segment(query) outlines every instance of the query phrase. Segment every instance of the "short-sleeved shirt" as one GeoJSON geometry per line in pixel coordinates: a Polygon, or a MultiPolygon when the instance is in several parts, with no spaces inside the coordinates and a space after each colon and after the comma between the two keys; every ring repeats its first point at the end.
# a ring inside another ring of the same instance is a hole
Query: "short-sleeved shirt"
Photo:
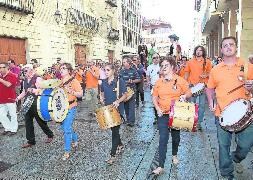
{"type": "Polygon", "coordinates": [[[86,88],[90,89],[93,88],[97,88],[98,86],[98,78],[94,77],[90,71],[91,71],[92,71],[96,74],[95,75],[99,77],[99,68],[95,66],[93,66],[92,65],[91,70],[86,72],[86,88]]]}
{"type": "Polygon", "coordinates": [[[168,81],[166,81],[163,77],[158,79],[154,86],[153,93],[152,95],[158,97],[158,105],[162,111],[166,114],[168,114],[170,110],[171,102],[177,100],[179,100],[180,96],[187,93],[190,93],[189,85],[187,81],[183,78],[177,75],[173,75],[173,76],[172,80],[168,81]]]}
{"type": "Polygon", "coordinates": [[[146,75],[150,77],[151,85],[152,85],[154,86],[156,82],[159,78],[159,74],[160,68],[159,64],[155,65],[156,64],[152,64],[147,67],[147,71],[146,75]]]}
{"type": "Polygon", "coordinates": [[[127,87],[129,87],[135,89],[136,86],[135,83],[131,83],[131,84],[127,82],[131,79],[132,80],[141,79],[141,78],[138,73],[136,69],[131,67],[132,68],[127,69],[124,69],[120,70],[119,75],[120,79],[121,77],[125,82],[127,87]]]}
{"type": "Polygon", "coordinates": [[[134,67],[133,65],[134,69],[135,67],[140,77],[142,78],[145,72],[144,70],[144,66],[142,64],[138,64],[137,67],[137,69],[135,65],[134,67]]]}
{"type": "MultiPolygon", "coordinates": [[[[225,107],[235,100],[242,98],[243,99],[249,99],[249,98],[246,94],[246,89],[243,87],[231,93],[227,93],[229,92],[235,88],[243,84],[238,78],[238,76],[243,76],[244,74],[243,70],[244,62],[243,60],[239,59],[238,59],[236,64],[232,66],[229,66],[222,62],[214,67],[211,71],[210,73],[209,80],[207,86],[208,88],[215,89],[217,101],[218,106],[217,106],[216,110],[215,115],[218,116],[220,115],[221,111],[223,111],[225,107]]],[[[253,79],[253,65],[249,63],[248,68],[248,79],[251,80],[253,79]]]]}
{"type": "Polygon", "coordinates": [[[212,65],[210,60],[208,59],[206,59],[206,64],[204,69],[203,71],[204,58],[202,58],[199,62],[196,58],[192,58],[194,59],[189,60],[186,65],[185,72],[189,73],[188,82],[191,84],[195,85],[199,83],[207,83],[208,79],[208,77],[206,78],[200,78],[200,74],[201,76],[204,72],[205,73],[209,74],[212,68],[212,65]]]}
{"type": "Polygon", "coordinates": [[[181,67],[178,74],[180,77],[184,78],[185,74],[185,67],[181,67]]]}
{"type": "MultiPolygon", "coordinates": [[[[113,102],[117,100],[117,79],[114,79],[109,85],[108,80],[109,79],[106,79],[102,80],[101,88],[101,92],[104,92],[105,104],[105,105],[109,105],[113,103],[113,102]]],[[[122,97],[123,94],[127,92],[127,89],[124,80],[120,79],[119,80],[119,98],[122,97]]],[[[121,115],[125,114],[124,113],[124,104],[125,103],[121,102],[118,108],[121,115]]]]}
{"type": "Polygon", "coordinates": [[[16,98],[16,93],[15,89],[17,82],[17,78],[16,74],[13,73],[9,71],[4,77],[1,77],[2,79],[11,83],[11,86],[9,87],[5,86],[4,84],[0,83],[0,104],[10,103],[14,103],[16,98]]]}
{"type": "MultiPolygon", "coordinates": [[[[81,92],[82,90],[82,88],[78,80],[77,79],[73,79],[70,83],[70,84],[65,85],[71,87],[72,90],[77,92],[81,92]]],[[[73,95],[68,93],[69,109],[73,108],[73,107],[77,106],[77,97],[73,95]]]]}

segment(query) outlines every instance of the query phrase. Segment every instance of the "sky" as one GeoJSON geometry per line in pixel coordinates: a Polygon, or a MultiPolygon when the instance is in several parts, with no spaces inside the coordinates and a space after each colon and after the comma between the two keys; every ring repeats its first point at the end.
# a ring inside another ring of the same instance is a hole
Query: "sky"
{"type": "Polygon", "coordinates": [[[179,36],[180,40],[179,41],[182,45],[187,46],[185,45],[191,42],[192,42],[193,34],[193,30],[194,8],[194,0],[140,0],[141,4],[141,11],[143,16],[149,18],[159,18],[160,16],[161,20],[163,20],[168,22],[171,23],[173,29],[176,35],[179,36]]]}

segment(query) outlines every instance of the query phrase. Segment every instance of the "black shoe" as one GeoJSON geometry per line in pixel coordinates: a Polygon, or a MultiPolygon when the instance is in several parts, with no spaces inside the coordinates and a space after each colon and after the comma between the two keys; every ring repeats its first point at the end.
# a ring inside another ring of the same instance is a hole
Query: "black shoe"
{"type": "Polygon", "coordinates": [[[7,135],[11,132],[7,131],[5,131],[0,134],[4,135],[7,135]]]}
{"type": "Polygon", "coordinates": [[[127,126],[132,127],[134,127],[134,124],[132,123],[128,123],[127,126]]]}

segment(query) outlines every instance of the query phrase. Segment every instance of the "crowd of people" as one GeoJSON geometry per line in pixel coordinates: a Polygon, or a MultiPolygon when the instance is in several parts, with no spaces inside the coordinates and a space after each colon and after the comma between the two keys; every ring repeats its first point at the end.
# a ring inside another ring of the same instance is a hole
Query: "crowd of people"
{"type": "MultiPolygon", "coordinates": [[[[220,49],[223,56],[214,63],[209,59],[203,46],[198,46],[194,49],[193,56],[190,60],[183,56],[179,58],[169,54],[165,57],[161,57],[156,51],[152,56],[152,63],[146,68],[137,55],[131,57],[127,56],[123,56],[121,61],[117,61],[113,64],[100,61],[96,62],[89,59],[85,64],[77,65],[74,69],[69,63],[65,63],[59,57],[53,66],[45,70],[41,70],[40,66],[36,59],[31,60],[32,64],[26,64],[21,68],[17,66],[13,60],[6,62],[0,62],[0,121],[4,128],[3,135],[15,135],[18,129],[17,110],[22,110],[22,105],[31,97],[31,105],[24,113],[27,142],[21,148],[28,148],[34,146],[36,142],[33,121],[35,119],[47,137],[45,143],[50,143],[53,139],[54,135],[45,121],[44,122],[38,114],[37,105],[37,99],[41,92],[40,83],[46,80],[53,79],[58,79],[62,81],[61,86],[67,94],[69,103],[68,112],[66,117],[61,124],[64,134],[64,153],[62,159],[66,160],[70,158],[70,149],[78,147],[78,136],[74,131],[72,127],[76,113],[76,109],[78,102],[84,100],[93,103],[89,103],[89,117],[93,119],[96,115],[95,112],[99,104],[104,105],[112,105],[117,108],[123,121],[129,128],[134,127],[136,122],[135,109],[145,104],[144,93],[144,86],[150,89],[154,106],[154,120],[153,124],[157,124],[159,132],[159,166],[152,172],[158,176],[164,171],[164,167],[167,150],[167,145],[170,132],[172,137],[172,161],[175,165],[179,163],[177,155],[180,142],[180,129],[176,129],[168,127],[168,121],[170,117],[170,112],[174,101],[188,101],[198,105],[198,120],[197,129],[201,130],[205,115],[205,105],[207,100],[211,111],[215,113],[217,129],[217,136],[219,144],[219,166],[221,175],[228,179],[234,179],[234,166],[238,167],[241,166],[240,162],[245,159],[253,144],[253,138],[249,135],[253,133],[253,125],[250,123],[241,130],[235,133],[237,140],[237,149],[230,155],[231,137],[234,132],[226,130],[219,122],[223,111],[233,102],[239,99],[243,99],[248,101],[252,100],[253,78],[253,73],[252,56],[248,61],[244,61],[236,56],[237,42],[234,37],[226,37],[222,39],[220,49]],[[128,100],[128,89],[132,89],[134,93],[128,100]],[[195,92],[195,88],[199,88],[197,93],[195,92]],[[232,93],[227,93],[234,90],[232,93]]],[[[124,149],[120,134],[120,125],[111,127],[112,135],[112,147],[110,153],[110,157],[106,162],[109,164],[113,164],[117,158],[117,154],[122,153],[124,149]]]]}

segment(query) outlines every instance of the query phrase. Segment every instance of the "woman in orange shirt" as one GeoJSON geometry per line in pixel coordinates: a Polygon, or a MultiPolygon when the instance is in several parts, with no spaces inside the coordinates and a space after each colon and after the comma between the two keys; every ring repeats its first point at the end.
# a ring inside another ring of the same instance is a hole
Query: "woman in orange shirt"
{"type": "Polygon", "coordinates": [[[80,84],[76,79],[71,76],[73,71],[73,69],[70,63],[62,63],[60,67],[60,72],[62,79],[63,84],[63,88],[67,93],[69,104],[69,110],[67,115],[63,122],[62,121],[61,128],[63,129],[64,133],[64,140],[65,152],[62,158],[63,160],[67,160],[70,156],[71,146],[72,143],[72,147],[75,148],[77,147],[77,142],[78,138],[76,133],[73,131],[72,126],[75,117],[76,111],[77,101],[77,97],[82,97],[83,93],[83,91],[80,84]]]}
{"type": "Polygon", "coordinates": [[[173,129],[168,129],[168,123],[170,110],[171,102],[177,100],[184,100],[192,95],[191,94],[187,81],[181,77],[175,74],[176,62],[174,57],[166,57],[161,64],[161,69],[163,76],[156,81],[153,91],[153,102],[158,114],[159,144],[159,167],[152,172],[157,175],[162,174],[166,157],[167,149],[167,145],[169,137],[169,131],[171,131],[172,139],[172,156],[173,154],[172,160],[174,164],[178,164],[180,162],[177,158],[177,153],[180,140],[180,131],[173,129]]]}

